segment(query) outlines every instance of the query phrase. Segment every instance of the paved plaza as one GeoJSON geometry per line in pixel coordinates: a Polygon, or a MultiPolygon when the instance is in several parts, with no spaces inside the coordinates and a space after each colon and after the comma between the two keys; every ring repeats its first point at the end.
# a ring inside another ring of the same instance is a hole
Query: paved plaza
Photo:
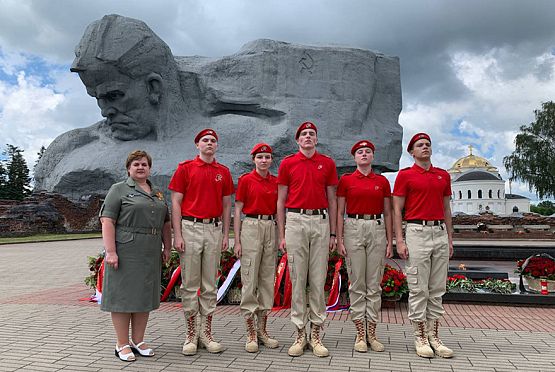
{"type": "Polygon", "coordinates": [[[398,303],[395,307],[382,310],[382,323],[378,328],[378,335],[387,348],[383,353],[370,352],[363,354],[353,352],[354,328],[346,312],[330,313],[326,324],[324,341],[331,354],[329,358],[317,358],[307,351],[303,357],[293,358],[287,355],[294,331],[286,311],[272,312],[269,329],[280,340],[280,348],[272,350],[262,347],[258,354],[249,354],[244,351],[244,328],[237,306],[219,306],[214,323],[215,335],[228,349],[220,355],[212,355],[203,350],[193,357],[182,356],[181,349],[186,330],[179,303],[165,303],[151,315],[146,338],[157,351],[154,358],[140,358],[134,363],[121,362],[114,355],[114,333],[108,313],[101,312],[96,304],[82,301],[92,293],[82,282],[88,271],[85,257],[98,254],[103,244],[100,239],[86,240],[0,246],[0,371],[108,371],[112,370],[153,371],[366,371],[522,371],[555,371],[555,307],[525,307],[459,304],[447,304],[446,325],[442,332],[444,342],[457,353],[453,359],[423,359],[415,355],[410,326],[406,316],[406,303],[398,303]]]}

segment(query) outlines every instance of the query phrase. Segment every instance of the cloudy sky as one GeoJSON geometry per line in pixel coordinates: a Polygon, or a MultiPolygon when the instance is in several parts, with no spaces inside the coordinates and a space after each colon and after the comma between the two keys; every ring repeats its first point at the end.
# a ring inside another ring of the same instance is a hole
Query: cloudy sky
{"type": "MultiPolygon", "coordinates": [[[[468,144],[473,145],[475,154],[488,158],[507,177],[501,160],[514,149],[513,140],[521,125],[530,123],[534,118],[533,112],[543,102],[555,99],[555,1],[468,0],[434,1],[304,0],[256,1],[238,0],[156,1],[59,1],[0,0],[0,146],[10,143],[22,148],[31,167],[41,145],[47,146],[57,135],[74,128],[87,126],[101,119],[95,100],[88,96],[77,75],[69,72],[74,48],[88,24],[106,14],[115,13],[143,20],[169,45],[175,55],[223,56],[234,53],[246,42],[259,38],[311,44],[334,44],[364,48],[400,57],[403,101],[403,109],[399,121],[405,132],[403,144],[417,131],[426,131],[431,134],[434,144],[434,165],[449,169],[455,160],[468,154],[468,144]]],[[[526,185],[513,183],[512,192],[535,198],[526,185]]],[[[411,160],[404,153],[400,166],[408,166],[411,160]]]]}

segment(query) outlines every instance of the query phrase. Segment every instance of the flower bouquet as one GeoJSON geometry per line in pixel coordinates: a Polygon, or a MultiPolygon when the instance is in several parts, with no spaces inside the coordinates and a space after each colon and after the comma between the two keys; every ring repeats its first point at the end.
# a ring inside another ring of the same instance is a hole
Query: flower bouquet
{"type": "Polygon", "coordinates": [[[448,276],[446,286],[446,291],[453,293],[459,293],[463,292],[472,293],[476,292],[477,290],[476,286],[472,279],[470,279],[463,275],[459,274],[456,274],[452,276],[448,276]]]}
{"type": "Polygon", "coordinates": [[[95,291],[96,288],[99,274],[104,257],[104,252],[100,252],[97,256],[88,256],[87,258],[89,270],[91,273],[84,280],[85,284],[95,291]]]}
{"type": "Polygon", "coordinates": [[[384,268],[384,272],[381,283],[382,293],[382,297],[390,301],[396,301],[400,299],[404,293],[409,293],[408,284],[406,275],[400,269],[396,269],[387,263],[384,268]]]}
{"type": "Polygon", "coordinates": [[[510,294],[514,292],[516,288],[516,284],[512,283],[509,279],[498,279],[488,278],[480,281],[476,284],[478,288],[485,290],[492,293],[506,294],[510,294]]]}
{"type": "Polygon", "coordinates": [[[543,280],[547,281],[548,292],[555,292],[555,260],[550,256],[545,254],[543,255],[538,255],[517,261],[517,266],[515,273],[519,274],[527,281],[529,289],[537,292],[541,292],[541,281],[543,280]]]}

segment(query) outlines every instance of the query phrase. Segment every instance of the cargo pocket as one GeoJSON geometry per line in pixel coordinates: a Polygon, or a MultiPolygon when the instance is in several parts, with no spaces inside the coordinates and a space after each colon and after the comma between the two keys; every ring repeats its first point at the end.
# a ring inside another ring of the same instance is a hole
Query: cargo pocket
{"type": "Polygon", "coordinates": [[[407,281],[409,285],[417,285],[418,283],[418,267],[414,266],[408,266],[405,268],[407,277],[407,281]]]}
{"type": "Polygon", "coordinates": [[[251,274],[251,266],[252,260],[249,258],[245,258],[241,260],[241,272],[245,277],[249,278],[251,274]]]}
{"type": "Polygon", "coordinates": [[[352,276],[352,264],[351,259],[350,257],[346,257],[345,261],[347,266],[348,275],[351,276],[352,276]]]}
{"type": "Polygon", "coordinates": [[[291,279],[296,278],[296,270],[294,262],[294,256],[290,254],[288,254],[287,258],[289,271],[291,279]]]}

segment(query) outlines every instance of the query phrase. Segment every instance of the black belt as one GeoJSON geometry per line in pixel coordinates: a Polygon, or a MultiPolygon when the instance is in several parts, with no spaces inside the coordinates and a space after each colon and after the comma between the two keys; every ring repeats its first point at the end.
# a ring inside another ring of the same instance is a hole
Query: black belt
{"type": "Polygon", "coordinates": [[[287,211],[290,212],[303,214],[308,215],[321,215],[325,217],[327,214],[327,210],[325,209],[312,209],[292,208],[288,208],[287,211]]]}
{"type": "Polygon", "coordinates": [[[120,225],[116,225],[116,229],[123,231],[134,233],[146,234],[151,235],[157,235],[161,233],[161,230],[156,228],[150,227],[133,227],[120,225]]]}
{"type": "Polygon", "coordinates": [[[347,214],[347,217],[350,218],[358,219],[371,220],[377,220],[382,218],[382,214],[347,214]]]}
{"type": "Polygon", "coordinates": [[[219,217],[211,218],[200,218],[189,216],[182,216],[182,219],[185,220],[194,222],[198,222],[206,224],[211,224],[213,223],[217,225],[221,220],[219,217]]]}
{"type": "Polygon", "coordinates": [[[407,220],[406,223],[410,223],[415,224],[426,226],[441,226],[444,222],[444,220],[425,220],[416,219],[412,220],[407,220]]]}
{"type": "Polygon", "coordinates": [[[274,215],[267,215],[251,214],[247,214],[244,216],[251,218],[253,218],[261,220],[272,220],[273,222],[274,218],[275,220],[274,215]]]}

